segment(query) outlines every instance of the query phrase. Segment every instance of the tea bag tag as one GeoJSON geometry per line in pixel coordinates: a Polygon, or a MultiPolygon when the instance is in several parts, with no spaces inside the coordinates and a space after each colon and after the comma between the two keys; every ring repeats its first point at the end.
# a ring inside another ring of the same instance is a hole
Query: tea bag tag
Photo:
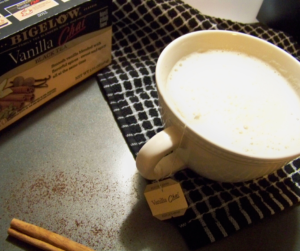
{"type": "Polygon", "coordinates": [[[147,201],[153,216],[160,220],[164,220],[169,219],[172,217],[176,217],[184,215],[188,206],[183,192],[179,183],[172,179],[166,179],[158,183],[154,183],[146,186],[144,193],[145,197],[147,201]]]}

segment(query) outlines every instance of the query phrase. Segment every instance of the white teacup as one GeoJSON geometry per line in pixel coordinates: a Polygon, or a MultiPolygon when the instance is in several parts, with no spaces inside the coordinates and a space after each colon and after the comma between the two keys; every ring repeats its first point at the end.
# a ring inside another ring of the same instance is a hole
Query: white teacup
{"type": "MultiPolygon", "coordinates": [[[[271,173],[300,155],[300,130],[291,132],[290,127],[283,127],[279,132],[275,130],[271,137],[280,140],[289,131],[290,135],[296,134],[295,140],[299,143],[292,147],[287,145],[285,150],[266,154],[264,150],[267,146],[262,145],[258,152],[250,152],[240,151],[239,147],[233,148],[215,139],[210,137],[203,131],[195,129],[190,121],[183,117],[181,112],[177,109],[167,87],[169,75],[176,63],[184,57],[194,52],[204,52],[214,50],[239,52],[259,59],[273,67],[286,79],[294,95],[299,101],[295,106],[300,114],[300,63],[293,57],[283,50],[265,41],[252,36],[230,31],[196,31],[180,37],[169,44],[160,55],[156,68],[156,81],[162,117],[166,125],[165,129],[150,139],[142,148],[136,157],[136,165],[141,175],[147,179],[153,180],[162,178],[184,167],[188,167],[204,177],[221,182],[239,182],[254,179],[271,173]]],[[[263,95],[268,96],[273,92],[273,88],[268,87],[263,90],[263,95]]],[[[224,128],[222,124],[214,125],[212,130],[218,130],[218,126],[224,128]]],[[[211,74],[219,74],[215,69],[211,69],[211,74]]],[[[273,128],[270,124],[270,133],[272,133],[273,128]]],[[[254,97],[253,104],[258,101],[254,97]]],[[[256,128],[261,128],[259,122],[256,128]]],[[[233,91],[229,86],[228,91],[233,91]]],[[[263,74],[262,72],[252,74],[263,74]]],[[[216,94],[220,90],[216,89],[216,94]]],[[[249,77],[244,75],[245,79],[249,77]]],[[[239,84],[243,85],[244,81],[239,84]]]]}

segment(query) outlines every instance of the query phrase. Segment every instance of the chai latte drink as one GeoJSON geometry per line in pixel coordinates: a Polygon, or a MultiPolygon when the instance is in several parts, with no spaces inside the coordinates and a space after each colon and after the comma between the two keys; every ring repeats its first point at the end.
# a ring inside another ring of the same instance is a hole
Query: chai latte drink
{"type": "Polygon", "coordinates": [[[208,140],[233,151],[250,155],[272,157],[289,152],[293,149],[299,148],[300,142],[300,99],[285,76],[281,75],[278,71],[267,63],[257,58],[235,51],[212,50],[201,52],[195,52],[181,59],[173,68],[168,78],[167,91],[177,110],[187,124],[208,140]]]}

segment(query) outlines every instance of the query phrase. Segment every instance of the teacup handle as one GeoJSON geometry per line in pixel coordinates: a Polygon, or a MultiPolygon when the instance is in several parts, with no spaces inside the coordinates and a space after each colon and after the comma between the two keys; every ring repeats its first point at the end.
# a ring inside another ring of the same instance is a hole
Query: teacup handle
{"type": "Polygon", "coordinates": [[[181,140],[181,135],[175,127],[171,126],[158,133],[149,140],[140,150],[136,158],[136,165],[138,170],[143,177],[150,180],[160,179],[178,170],[183,167],[185,163],[173,153],[170,153],[175,150],[180,146],[181,140]],[[160,163],[161,159],[164,162],[160,163]]]}

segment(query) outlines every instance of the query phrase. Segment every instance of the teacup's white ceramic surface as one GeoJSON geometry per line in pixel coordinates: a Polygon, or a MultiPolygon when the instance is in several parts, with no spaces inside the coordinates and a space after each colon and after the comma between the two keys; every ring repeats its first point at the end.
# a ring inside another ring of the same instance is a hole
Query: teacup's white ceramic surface
{"type": "Polygon", "coordinates": [[[287,153],[270,157],[258,156],[254,156],[238,153],[217,145],[215,142],[211,142],[203,135],[194,131],[189,125],[185,123],[174,107],[166,90],[166,85],[168,76],[175,63],[183,57],[193,52],[200,50],[216,50],[214,49],[240,51],[261,59],[275,67],[284,75],[289,77],[296,92],[300,95],[300,63],[293,57],[279,48],[263,40],[245,34],[227,31],[197,31],[183,36],[177,39],[168,45],[162,53],[159,58],[156,69],[156,81],[162,116],[167,128],[152,138],[143,146],[138,155],[136,161],[137,167],[142,176],[148,179],[160,179],[178,170],[187,166],[199,174],[207,178],[224,182],[236,182],[250,180],[270,173],[280,168],[288,162],[300,155],[300,144],[298,149],[294,149],[287,153]]]}

